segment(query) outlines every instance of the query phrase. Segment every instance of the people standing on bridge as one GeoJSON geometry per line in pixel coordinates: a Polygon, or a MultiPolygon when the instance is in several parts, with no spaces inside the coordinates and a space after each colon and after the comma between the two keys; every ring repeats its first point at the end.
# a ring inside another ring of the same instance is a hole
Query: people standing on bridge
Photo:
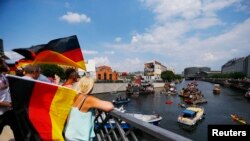
{"type": "Polygon", "coordinates": [[[5,125],[9,125],[12,130],[16,141],[21,140],[21,134],[19,129],[18,126],[17,120],[14,112],[12,109],[12,104],[11,97],[9,89],[9,84],[7,79],[5,76],[5,75],[9,70],[9,69],[5,61],[2,57],[0,54],[0,135],[5,125]]]}
{"type": "Polygon", "coordinates": [[[40,66],[32,64],[29,64],[25,66],[24,69],[24,75],[23,77],[28,79],[32,79],[41,81],[51,83],[51,81],[45,76],[41,73],[41,69],[40,66]]]}
{"type": "Polygon", "coordinates": [[[75,89],[75,85],[78,80],[79,76],[78,72],[74,69],[73,68],[69,68],[67,69],[66,69],[65,73],[66,77],[66,81],[61,85],[69,88],[75,89]]]}
{"type": "Polygon", "coordinates": [[[71,108],[65,128],[65,139],[68,141],[83,140],[90,141],[95,137],[94,128],[94,122],[95,116],[94,109],[100,109],[104,111],[108,112],[114,109],[114,105],[111,102],[102,100],[97,98],[92,95],[90,95],[92,91],[94,84],[94,80],[91,78],[86,76],[82,78],[81,78],[78,84],[79,93],[76,97],[74,102],[71,108]]]}

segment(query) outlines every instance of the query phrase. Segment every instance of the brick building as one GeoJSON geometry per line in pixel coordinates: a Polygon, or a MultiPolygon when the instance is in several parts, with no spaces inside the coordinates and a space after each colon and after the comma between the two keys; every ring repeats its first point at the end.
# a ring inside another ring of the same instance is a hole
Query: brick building
{"type": "Polygon", "coordinates": [[[111,67],[107,66],[100,66],[96,68],[96,74],[97,80],[117,80],[118,78],[118,73],[116,71],[112,71],[111,67]]]}

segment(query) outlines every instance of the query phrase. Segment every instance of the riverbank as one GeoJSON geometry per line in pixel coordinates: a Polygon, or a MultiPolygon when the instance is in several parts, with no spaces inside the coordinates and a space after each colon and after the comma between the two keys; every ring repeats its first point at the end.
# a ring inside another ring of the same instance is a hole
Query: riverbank
{"type": "Polygon", "coordinates": [[[227,87],[234,88],[247,91],[250,87],[250,82],[249,80],[245,80],[231,79],[226,79],[216,78],[218,79],[212,78],[206,78],[202,79],[202,81],[206,81],[207,82],[219,84],[227,87]]]}
{"type": "MultiPolygon", "coordinates": [[[[95,94],[107,93],[114,92],[121,92],[126,91],[126,87],[128,86],[128,83],[95,83],[92,93],[95,94]]],[[[163,87],[164,85],[164,83],[153,83],[154,88],[156,88],[163,87]]]]}

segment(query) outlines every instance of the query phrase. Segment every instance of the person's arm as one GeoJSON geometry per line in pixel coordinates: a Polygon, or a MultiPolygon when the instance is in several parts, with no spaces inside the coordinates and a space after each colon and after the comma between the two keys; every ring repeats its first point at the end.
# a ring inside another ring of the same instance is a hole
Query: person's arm
{"type": "Polygon", "coordinates": [[[1,102],[0,103],[0,107],[11,107],[12,106],[11,102],[3,101],[1,102]]]}
{"type": "Polygon", "coordinates": [[[90,107],[96,108],[102,110],[106,112],[108,112],[114,109],[114,105],[109,101],[105,101],[97,98],[93,96],[88,96],[89,101],[88,99],[88,101],[91,106],[90,107]]]}

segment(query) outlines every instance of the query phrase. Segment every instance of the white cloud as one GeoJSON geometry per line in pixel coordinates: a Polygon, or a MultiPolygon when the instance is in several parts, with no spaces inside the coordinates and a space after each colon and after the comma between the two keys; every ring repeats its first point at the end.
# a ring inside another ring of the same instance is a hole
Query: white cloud
{"type": "Polygon", "coordinates": [[[117,37],[113,40],[116,42],[121,42],[122,40],[122,38],[121,37],[117,37]]]}
{"type": "Polygon", "coordinates": [[[14,63],[19,60],[25,57],[15,52],[11,51],[12,52],[8,51],[4,53],[7,54],[5,55],[11,59],[6,61],[8,62],[11,63],[14,63]]]}
{"type": "Polygon", "coordinates": [[[116,53],[113,51],[104,51],[104,54],[111,54],[109,55],[113,54],[112,55],[116,53]]]}
{"type": "Polygon", "coordinates": [[[92,55],[98,54],[98,51],[90,50],[83,50],[82,52],[83,54],[92,55]]]}
{"type": "Polygon", "coordinates": [[[111,65],[110,61],[108,57],[96,57],[92,58],[94,59],[96,63],[96,67],[104,65],[106,65],[110,66],[111,65]]]}
{"type": "Polygon", "coordinates": [[[87,23],[91,22],[91,18],[84,14],[75,13],[71,12],[67,12],[67,14],[60,17],[59,19],[65,21],[69,23],[87,23]]]}
{"type": "MultiPolygon", "coordinates": [[[[185,67],[196,66],[207,66],[213,69],[219,70],[222,64],[234,57],[240,57],[243,55],[248,55],[250,52],[250,27],[249,29],[250,19],[247,19],[243,22],[236,25],[231,29],[220,33],[218,32],[211,37],[207,37],[203,39],[195,34],[188,34],[191,32],[195,31],[199,34],[207,34],[203,31],[209,31],[209,28],[214,26],[221,27],[225,26],[228,23],[224,23],[217,14],[218,11],[231,6],[238,2],[235,0],[211,0],[207,1],[197,0],[141,0],[142,3],[156,14],[156,22],[143,33],[134,33],[131,37],[131,41],[126,44],[110,44],[110,46],[118,50],[127,50],[123,52],[130,56],[133,52],[144,53],[150,53],[163,59],[157,61],[164,62],[170,60],[172,62],[165,62],[173,65],[179,74],[185,67]]],[[[134,68],[135,71],[138,67],[130,61],[130,67],[126,69],[134,68]]],[[[124,67],[129,60],[121,60],[124,67]]],[[[142,60],[140,60],[143,66],[142,60]]]]}
{"type": "Polygon", "coordinates": [[[122,60],[120,60],[117,62],[113,64],[112,63],[113,70],[115,70],[123,72],[131,72],[135,71],[142,70],[144,65],[142,64],[144,64],[143,61],[142,62],[139,58],[135,57],[136,58],[126,58],[122,60]]]}

